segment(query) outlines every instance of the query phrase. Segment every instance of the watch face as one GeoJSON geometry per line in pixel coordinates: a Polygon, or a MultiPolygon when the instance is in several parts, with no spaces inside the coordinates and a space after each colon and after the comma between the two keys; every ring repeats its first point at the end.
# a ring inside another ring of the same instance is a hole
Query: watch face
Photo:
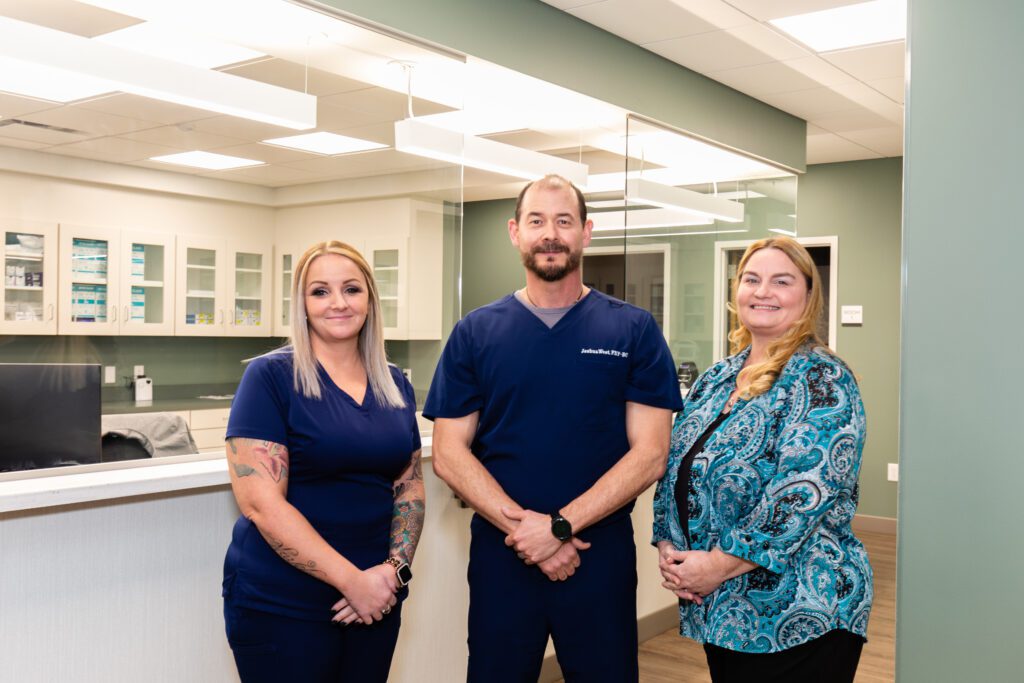
{"type": "Polygon", "coordinates": [[[572,531],[570,523],[562,517],[553,518],[552,525],[552,532],[555,537],[563,541],[568,540],[572,535],[572,531]]]}
{"type": "Polygon", "coordinates": [[[396,571],[399,580],[402,586],[404,586],[410,582],[412,578],[412,574],[411,569],[408,564],[402,564],[396,571]]]}

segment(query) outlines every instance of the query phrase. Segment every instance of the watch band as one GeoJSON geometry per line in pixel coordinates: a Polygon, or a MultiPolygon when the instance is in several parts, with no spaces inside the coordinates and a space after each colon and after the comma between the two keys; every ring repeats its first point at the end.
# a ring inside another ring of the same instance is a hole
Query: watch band
{"type": "Polygon", "coordinates": [[[551,513],[552,522],[551,527],[552,534],[560,541],[564,542],[569,540],[573,535],[573,531],[571,523],[559,513],[551,513]]]}
{"type": "Polygon", "coordinates": [[[381,563],[392,566],[394,568],[400,587],[405,587],[411,581],[412,577],[411,569],[408,563],[396,557],[389,557],[381,563]]]}

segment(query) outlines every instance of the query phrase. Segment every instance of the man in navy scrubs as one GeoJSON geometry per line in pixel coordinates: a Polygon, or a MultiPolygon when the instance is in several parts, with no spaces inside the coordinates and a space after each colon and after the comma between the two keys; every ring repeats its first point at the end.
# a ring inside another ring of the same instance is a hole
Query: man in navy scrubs
{"type": "Polygon", "coordinates": [[[524,187],[507,230],[525,266],[526,287],[470,313],[455,326],[439,362],[423,413],[435,421],[432,452],[435,472],[474,510],[469,573],[469,682],[536,682],[548,637],[552,639],[566,681],[630,683],[637,680],[636,559],[630,513],[635,497],[660,477],[666,465],[672,412],[682,407],[670,352],[654,319],[648,312],[583,286],[581,257],[592,236],[582,193],[561,176],[548,176],[524,187]]]}

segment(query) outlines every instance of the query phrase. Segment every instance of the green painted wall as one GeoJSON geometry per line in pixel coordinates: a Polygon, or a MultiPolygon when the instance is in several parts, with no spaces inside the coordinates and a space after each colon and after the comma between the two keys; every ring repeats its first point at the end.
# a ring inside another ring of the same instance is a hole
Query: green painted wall
{"type": "Polygon", "coordinates": [[[244,370],[242,360],[265,352],[280,345],[281,338],[208,338],[89,336],[2,336],[0,340],[0,362],[59,362],[96,363],[117,368],[118,384],[103,386],[103,401],[122,401],[130,399],[131,393],[125,386],[125,376],[130,376],[134,365],[144,365],[147,376],[153,378],[155,398],[192,398],[200,386],[205,393],[233,392],[244,370]]]}
{"type": "Polygon", "coordinates": [[[515,210],[515,199],[498,200],[466,203],[463,208],[463,234],[462,311],[463,315],[525,285],[525,275],[516,249],[509,239],[507,225],[515,210]]]}
{"type": "Polygon", "coordinates": [[[898,462],[899,341],[900,305],[900,266],[902,163],[900,158],[811,165],[799,181],[797,229],[799,236],[837,235],[839,239],[839,275],[837,304],[864,306],[864,324],[860,326],[839,326],[837,342],[838,352],[852,366],[858,377],[868,417],[868,436],[862,460],[860,514],[895,518],[897,513],[897,484],[887,481],[887,462],[898,462]]]}
{"type": "Polygon", "coordinates": [[[1024,251],[1024,232],[1010,204],[1020,196],[1020,161],[1024,154],[1020,120],[1024,105],[1024,40],[1024,4],[1014,0],[918,0],[911,2],[909,27],[910,67],[906,122],[903,324],[901,348],[901,462],[896,674],[900,683],[1021,681],[1020,618],[1024,610],[1021,487],[1024,475],[1020,428],[1024,366],[1017,345],[1021,336],[1021,255],[1024,251]]]}
{"type": "Polygon", "coordinates": [[[389,0],[321,0],[341,10],[576,91],[799,170],[806,168],[806,122],[718,83],[537,0],[389,0]]]}

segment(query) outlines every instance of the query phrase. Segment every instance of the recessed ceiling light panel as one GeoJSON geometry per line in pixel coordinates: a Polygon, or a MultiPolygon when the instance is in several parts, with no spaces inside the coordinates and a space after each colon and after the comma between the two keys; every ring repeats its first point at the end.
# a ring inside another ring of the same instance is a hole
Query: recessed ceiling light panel
{"type": "Polygon", "coordinates": [[[325,155],[333,155],[387,148],[388,145],[366,140],[336,134],[328,132],[317,132],[313,133],[264,140],[262,143],[325,155]]]}
{"type": "Polygon", "coordinates": [[[93,40],[164,59],[201,68],[211,69],[263,57],[264,54],[244,47],[187,34],[169,27],[149,22],[142,22],[132,26],[95,37],[93,40]]]}
{"type": "Polygon", "coordinates": [[[213,170],[227,170],[262,165],[262,161],[224,155],[201,151],[192,151],[188,152],[152,157],[150,160],[159,162],[213,170]]]}
{"type": "Polygon", "coordinates": [[[830,9],[771,20],[770,23],[819,53],[860,46],[902,40],[906,38],[906,0],[874,0],[867,2],[843,6],[830,9]]]}

